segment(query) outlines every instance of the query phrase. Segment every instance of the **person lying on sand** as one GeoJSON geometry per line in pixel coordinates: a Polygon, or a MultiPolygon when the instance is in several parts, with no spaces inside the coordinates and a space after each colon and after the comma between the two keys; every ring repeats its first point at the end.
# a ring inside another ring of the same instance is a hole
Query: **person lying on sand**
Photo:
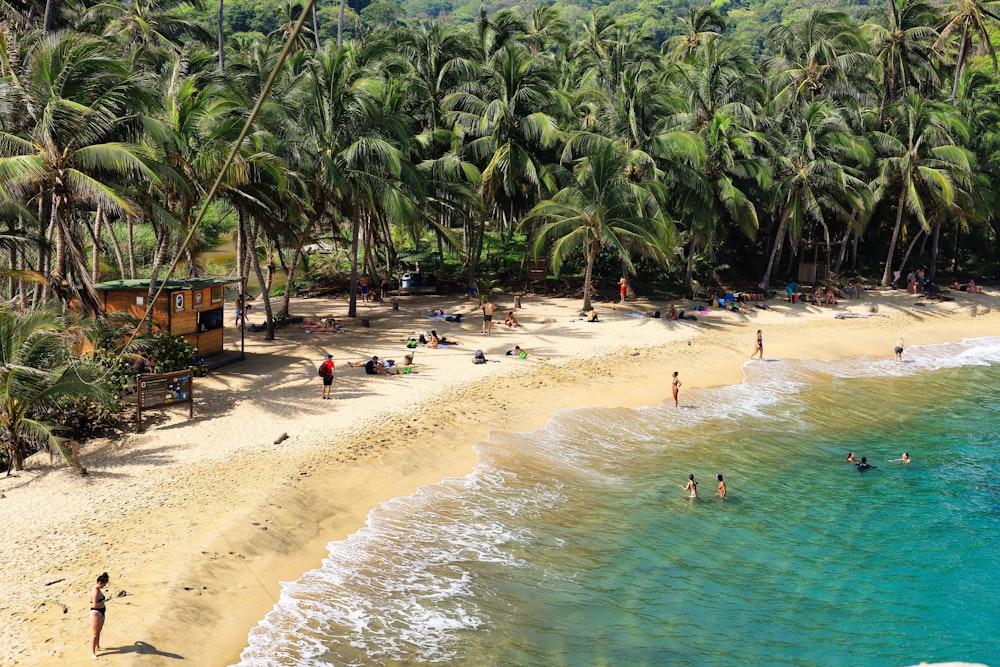
{"type": "Polygon", "coordinates": [[[371,360],[355,362],[348,362],[350,367],[364,367],[366,375],[381,375],[389,377],[393,374],[386,365],[379,361],[378,356],[372,356],[371,360]]]}
{"type": "Polygon", "coordinates": [[[543,361],[547,360],[550,358],[529,353],[525,351],[519,346],[515,346],[513,350],[508,351],[506,354],[510,356],[515,356],[520,359],[531,359],[543,361]]]}
{"type": "Polygon", "coordinates": [[[436,349],[442,345],[459,345],[461,342],[454,340],[450,340],[443,336],[439,336],[435,330],[432,330],[428,339],[427,344],[428,348],[436,349]]]}

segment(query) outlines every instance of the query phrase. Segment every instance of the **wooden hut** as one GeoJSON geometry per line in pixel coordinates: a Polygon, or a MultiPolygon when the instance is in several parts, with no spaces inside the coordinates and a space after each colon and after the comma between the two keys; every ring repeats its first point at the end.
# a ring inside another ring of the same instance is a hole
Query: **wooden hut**
{"type": "MultiPolygon", "coordinates": [[[[224,313],[224,292],[226,285],[240,283],[242,279],[238,278],[204,278],[185,280],[172,280],[165,283],[152,311],[152,321],[165,332],[182,337],[195,347],[199,356],[206,357],[223,351],[224,313]]],[[[110,281],[99,283],[94,286],[100,296],[104,312],[126,312],[138,318],[144,317],[148,306],[147,301],[150,283],[148,279],[110,281]]]]}

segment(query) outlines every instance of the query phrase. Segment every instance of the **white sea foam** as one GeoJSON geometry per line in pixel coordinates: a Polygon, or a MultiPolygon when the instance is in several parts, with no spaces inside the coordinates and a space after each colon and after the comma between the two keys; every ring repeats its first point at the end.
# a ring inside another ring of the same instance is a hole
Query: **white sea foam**
{"type": "Polygon", "coordinates": [[[559,412],[544,429],[530,433],[494,432],[489,442],[476,445],[481,464],[467,476],[424,487],[411,496],[390,501],[370,512],[366,527],[346,539],[331,544],[323,566],[283,585],[280,599],[250,635],[239,665],[249,667],[292,665],[355,665],[454,661],[464,634],[494,623],[477,602],[483,594],[472,573],[482,567],[525,568],[520,552],[534,544],[559,548],[557,537],[531,534],[531,513],[566,511],[572,500],[569,479],[586,475],[588,488],[613,489],[637,452],[646,448],[683,447],[683,442],[665,440],[663,434],[710,425],[713,421],[749,421],[793,401],[795,395],[826,380],[887,376],[907,376],[964,366],[1000,363],[1000,336],[950,344],[906,347],[903,363],[888,359],[861,358],[835,361],[806,360],[747,362],[743,384],[705,390],[687,389],[683,395],[684,410],[667,404],[635,410],[583,409],[559,412]]]}

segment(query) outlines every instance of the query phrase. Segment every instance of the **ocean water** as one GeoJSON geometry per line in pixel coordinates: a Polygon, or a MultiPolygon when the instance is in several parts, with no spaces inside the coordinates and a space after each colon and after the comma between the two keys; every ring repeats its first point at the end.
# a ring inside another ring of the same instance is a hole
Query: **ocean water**
{"type": "Polygon", "coordinates": [[[536,433],[492,433],[490,442],[477,444],[479,467],[465,478],[448,479],[372,510],[366,529],[332,544],[322,567],[284,585],[279,602],[251,633],[239,664],[244,667],[381,665],[670,666],[818,665],[887,666],[962,659],[1000,666],[1000,337],[906,349],[906,362],[867,358],[833,362],[770,359],[746,364],[743,384],[698,391],[684,385],[680,406],[562,411],[536,433]],[[851,450],[878,468],[861,474],[844,460],[851,450]],[[680,489],[693,473],[701,498],[689,500],[680,489]],[[715,498],[717,473],[725,474],[729,498],[715,498]],[[913,464],[891,462],[906,450],[913,464]]]}

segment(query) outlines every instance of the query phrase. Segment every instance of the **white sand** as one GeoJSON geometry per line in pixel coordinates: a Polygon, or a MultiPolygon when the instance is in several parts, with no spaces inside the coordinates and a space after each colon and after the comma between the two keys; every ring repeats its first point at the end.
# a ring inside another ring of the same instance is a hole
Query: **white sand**
{"type": "MultiPolygon", "coordinates": [[[[186,406],[150,413],[146,432],[85,444],[81,455],[91,474],[81,478],[61,462],[35,455],[22,475],[0,480],[3,539],[0,543],[0,637],[6,665],[88,664],[89,660],[89,590],[102,570],[111,574],[103,660],[118,665],[194,665],[210,667],[236,662],[250,629],[275,603],[281,582],[319,565],[327,543],[358,530],[371,507],[447,476],[465,475],[476,464],[471,445],[496,429],[529,430],[540,427],[559,409],[581,406],[632,406],[657,404],[669,397],[669,371],[678,370],[686,389],[739,382],[758,328],[763,329],[767,358],[835,358],[864,355],[889,357],[900,334],[911,345],[998,334],[997,295],[954,294],[955,302],[932,302],[900,292],[881,292],[830,309],[772,301],[772,310],[739,315],[717,311],[700,317],[697,323],[634,318],[628,312],[666,311],[669,303],[597,304],[602,323],[578,322],[580,302],[526,297],[517,315],[523,327],[509,331],[497,322],[492,337],[481,336],[479,311],[463,298],[400,298],[398,312],[385,303],[359,306],[359,316],[370,318],[371,328],[350,325],[343,334],[307,333],[301,328],[279,329],[277,341],[265,342],[262,333],[246,333],[247,359],[195,381],[195,419],[188,420],[186,406]],[[463,344],[443,350],[417,349],[413,375],[370,377],[346,364],[372,356],[402,360],[408,334],[433,329],[463,344]],[[332,401],[322,401],[317,367],[328,350],[337,363],[332,401]],[[469,316],[459,324],[424,318],[434,306],[469,316]],[[502,353],[517,344],[551,361],[517,360],[502,353]],[[867,314],[876,303],[880,316],[837,320],[836,313],[867,314]],[[490,363],[479,367],[470,362],[474,350],[483,348],[490,363]]],[[[291,312],[314,318],[347,312],[342,301],[298,300],[291,312]]],[[[239,333],[229,331],[227,349],[239,349],[239,333]]],[[[501,298],[496,317],[500,322],[512,303],[501,298]]]]}

